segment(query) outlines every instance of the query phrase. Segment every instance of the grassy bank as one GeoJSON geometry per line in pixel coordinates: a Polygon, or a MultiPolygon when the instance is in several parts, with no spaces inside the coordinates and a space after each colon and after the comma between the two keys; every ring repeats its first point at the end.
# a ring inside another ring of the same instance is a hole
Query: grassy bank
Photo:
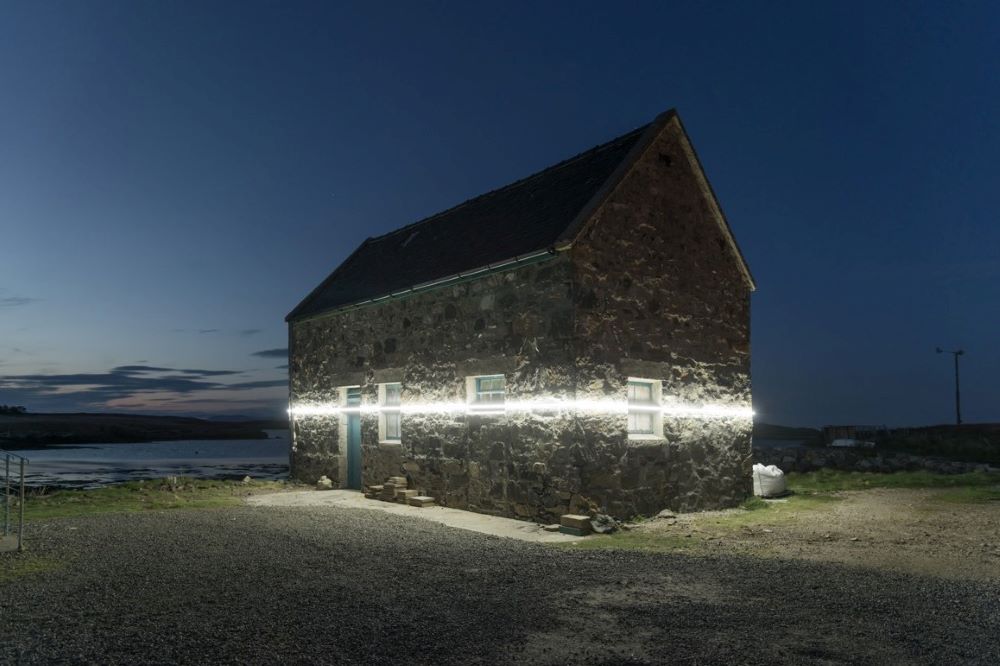
{"type": "Polygon", "coordinates": [[[25,504],[25,518],[27,522],[105,512],[129,512],[155,510],[215,508],[240,504],[245,497],[252,494],[281,491],[289,487],[289,483],[278,481],[252,481],[248,482],[195,479],[180,477],[175,478],[131,482],[89,490],[32,490],[27,494],[25,504]]]}

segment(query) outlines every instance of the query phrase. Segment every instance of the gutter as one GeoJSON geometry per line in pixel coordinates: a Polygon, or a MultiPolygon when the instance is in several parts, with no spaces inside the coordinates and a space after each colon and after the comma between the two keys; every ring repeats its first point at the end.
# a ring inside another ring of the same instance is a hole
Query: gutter
{"type": "Polygon", "coordinates": [[[543,250],[523,255],[518,255],[498,262],[490,263],[472,270],[457,273],[435,280],[415,285],[383,295],[332,308],[315,314],[289,319],[289,323],[308,321],[334,314],[380,304],[386,301],[404,298],[417,294],[470,281],[523,266],[550,260],[560,253],[568,250],[572,246],[572,242],[562,242],[543,250]]]}

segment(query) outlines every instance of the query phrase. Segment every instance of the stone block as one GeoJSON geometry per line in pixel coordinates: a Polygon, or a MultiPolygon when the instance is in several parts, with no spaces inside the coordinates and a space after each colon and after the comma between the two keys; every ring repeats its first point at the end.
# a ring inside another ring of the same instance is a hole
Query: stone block
{"type": "Polygon", "coordinates": [[[414,489],[406,489],[402,490],[397,490],[396,495],[396,501],[400,503],[407,504],[410,498],[419,496],[419,491],[414,489]]]}
{"type": "Polygon", "coordinates": [[[560,517],[560,526],[572,528],[576,530],[580,530],[584,535],[591,531],[590,517],[586,515],[572,514],[565,514],[560,517]]]}
{"type": "Polygon", "coordinates": [[[435,502],[435,498],[428,496],[418,496],[420,495],[409,498],[408,500],[409,506],[420,507],[432,506],[435,502]]]}
{"type": "Polygon", "coordinates": [[[393,476],[388,478],[388,482],[392,484],[397,488],[407,488],[407,481],[406,477],[400,476],[393,476]]]}
{"type": "Polygon", "coordinates": [[[574,527],[563,525],[559,525],[559,532],[570,535],[579,537],[586,536],[590,534],[590,530],[584,530],[574,527]]]}

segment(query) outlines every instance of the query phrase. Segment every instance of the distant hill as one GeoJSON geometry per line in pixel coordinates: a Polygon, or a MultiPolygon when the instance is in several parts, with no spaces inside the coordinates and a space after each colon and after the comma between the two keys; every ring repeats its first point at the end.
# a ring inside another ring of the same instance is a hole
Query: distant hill
{"type": "Polygon", "coordinates": [[[263,439],[267,437],[266,429],[288,428],[286,421],[245,421],[235,422],[213,421],[190,417],[117,414],[61,413],[43,414],[0,415],[0,448],[37,448],[55,444],[118,443],[198,439],[263,439]]]}
{"type": "Polygon", "coordinates": [[[753,428],[753,437],[761,439],[786,440],[809,440],[821,438],[821,431],[817,429],[804,427],[794,427],[763,423],[755,422],[753,428]]]}

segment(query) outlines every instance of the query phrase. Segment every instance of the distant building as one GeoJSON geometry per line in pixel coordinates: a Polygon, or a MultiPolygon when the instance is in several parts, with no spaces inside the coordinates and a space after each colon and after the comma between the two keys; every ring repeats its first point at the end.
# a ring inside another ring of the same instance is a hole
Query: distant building
{"type": "Polygon", "coordinates": [[[693,510],[736,505],[751,488],[750,294],[755,285],[677,114],[671,110],[644,126],[533,175],[388,234],[368,239],[286,317],[289,324],[293,477],[310,482],[325,474],[341,487],[358,489],[400,475],[442,504],[487,513],[545,520],[594,506],[620,518],[664,509],[693,510]]]}

